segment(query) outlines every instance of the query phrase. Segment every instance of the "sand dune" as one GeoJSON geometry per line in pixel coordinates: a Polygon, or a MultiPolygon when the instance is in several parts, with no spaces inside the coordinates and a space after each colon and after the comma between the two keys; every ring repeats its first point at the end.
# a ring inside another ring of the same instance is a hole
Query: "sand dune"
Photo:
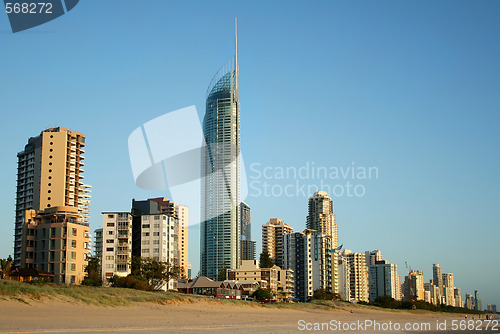
{"type": "Polygon", "coordinates": [[[221,333],[286,333],[309,332],[309,328],[313,329],[316,324],[329,323],[329,328],[323,327],[325,332],[366,333],[408,332],[403,327],[398,331],[394,329],[396,322],[403,326],[408,323],[415,327],[426,323],[430,324],[430,330],[416,330],[410,332],[436,332],[436,321],[443,323],[446,319],[449,330],[452,320],[464,320],[463,316],[455,314],[445,314],[415,311],[400,311],[382,310],[348,305],[332,310],[295,307],[289,308],[262,307],[258,304],[252,305],[239,305],[235,303],[222,303],[212,300],[205,300],[186,302],[173,301],[165,305],[145,302],[135,303],[130,306],[112,307],[93,306],[68,300],[43,299],[38,301],[30,301],[28,305],[18,301],[4,300],[0,301],[0,333],[178,333],[216,332],[221,333]],[[367,320],[388,326],[391,321],[393,330],[352,327],[346,330],[334,329],[333,324],[346,323],[363,323],[367,320]]]}

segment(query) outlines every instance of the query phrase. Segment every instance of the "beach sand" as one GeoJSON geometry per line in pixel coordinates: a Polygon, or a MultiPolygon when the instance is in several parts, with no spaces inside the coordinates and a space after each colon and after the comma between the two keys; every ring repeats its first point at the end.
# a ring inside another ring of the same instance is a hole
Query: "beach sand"
{"type": "Polygon", "coordinates": [[[69,300],[42,299],[29,301],[29,305],[18,301],[8,300],[0,300],[0,333],[196,333],[200,332],[207,333],[299,333],[310,332],[309,328],[313,329],[315,324],[342,322],[362,323],[366,320],[375,321],[386,326],[392,321],[392,329],[354,328],[343,330],[324,327],[322,332],[335,333],[395,333],[410,332],[443,333],[448,331],[437,331],[436,325],[438,320],[441,324],[446,320],[449,331],[452,320],[464,320],[463,315],[412,311],[394,311],[347,305],[332,310],[295,307],[289,308],[275,308],[263,307],[258,304],[221,303],[216,300],[205,300],[186,302],[173,301],[169,304],[163,305],[147,302],[118,307],[109,307],[95,306],[69,300]],[[431,325],[428,329],[414,330],[394,329],[396,322],[403,326],[408,323],[412,326],[422,326],[427,323],[431,325]]]}

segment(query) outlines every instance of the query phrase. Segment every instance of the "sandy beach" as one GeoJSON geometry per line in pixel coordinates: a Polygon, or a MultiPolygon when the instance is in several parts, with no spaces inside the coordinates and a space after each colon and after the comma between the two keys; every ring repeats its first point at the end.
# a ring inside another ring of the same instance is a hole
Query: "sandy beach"
{"type": "Polygon", "coordinates": [[[405,332],[422,333],[438,333],[451,332],[452,320],[460,321],[465,320],[462,315],[412,311],[389,311],[348,305],[332,310],[294,307],[290,308],[271,308],[258,305],[239,305],[235,303],[221,303],[214,300],[202,300],[194,302],[185,302],[173,301],[169,304],[163,305],[152,303],[134,303],[130,306],[110,307],[94,306],[69,300],[42,299],[31,301],[27,304],[19,301],[5,300],[0,301],[0,333],[196,333],[200,332],[209,333],[287,333],[312,332],[319,325],[322,332],[357,333],[401,333],[405,332]],[[446,327],[438,331],[437,324],[446,322],[446,327]],[[372,327],[367,327],[365,321],[372,322],[372,327]],[[346,322],[352,327],[346,328],[346,322]],[[375,327],[377,323],[381,328],[375,327]],[[400,325],[399,331],[396,324],[400,325]]]}

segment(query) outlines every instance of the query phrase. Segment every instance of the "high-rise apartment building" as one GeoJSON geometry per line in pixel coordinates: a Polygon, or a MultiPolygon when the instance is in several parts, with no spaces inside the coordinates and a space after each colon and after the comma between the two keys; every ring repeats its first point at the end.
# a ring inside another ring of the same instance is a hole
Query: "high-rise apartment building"
{"type": "Polygon", "coordinates": [[[102,256],[102,248],[103,242],[102,244],[103,238],[102,240],[103,232],[103,228],[99,228],[99,229],[94,230],[95,241],[94,242],[94,251],[93,256],[99,260],[101,264],[102,256]]]}
{"type": "Polygon", "coordinates": [[[284,267],[283,250],[283,236],[293,232],[293,228],[289,225],[284,222],[279,218],[271,218],[266,224],[262,225],[262,251],[267,250],[270,257],[278,267],[282,268],[284,267]]]}
{"type": "Polygon", "coordinates": [[[455,288],[454,291],[455,307],[463,307],[463,304],[461,296],[461,289],[459,288],[455,288]]]}
{"type": "Polygon", "coordinates": [[[380,250],[375,250],[371,251],[366,251],[365,254],[365,258],[366,264],[367,266],[374,265],[375,265],[377,261],[382,261],[382,255],[380,250]]]}
{"type": "Polygon", "coordinates": [[[347,301],[369,301],[368,279],[368,275],[366,263],[366,258],[364,253],[354,253],[349,250],[344,250],[341,254],[339,269],[339,287],[341,298],[347,301]]]}
{"type": "Polygon", "coordinates": [[[209,86],[206,101],[206,111],[203,121],[203,129],[206,145],[202,153],[202,176],[201,187],[202,193],[201,204],[202,222],[200,226],[200,258],[201,274],[215,280],[220,272],[228,268],[239,268],[241,256],[240,244],[240,228],[241,224],[240,217],[240,109],[238,93],[238,86],[239,74],[237,52],[237,40],[235,36],[236,51],[234,61],[231,61],[216,74],[209,86]]]}
{"type": "Polygon", "coordinates": [[[106,283],[106,279],[116,276],[125,277],[131,273],[132,251],[132,225],[133,221],[132,216],[129,212],[103,212],[102,245],[101,270],[103,283],[106,283]]]}
{"type": "Polygon", "coordinates": [[[425,296],[424,281],[423,271],[410,271],[408,276],[405,277],[404,288],[404,300],[414,300],[418,301],[421,300],[425,300],[425,296]]]}
{"type": "Polygon", "coordinates": [[[455,306],[455,294],[454,277],[452,273],[444,273],[443,275],[442,273],[443,286],[442,291],[443,289],[443,294],[444,304],[451,306],[455,306]]]}
{"type": "MultiPolygon", "coordinates": [[[[80,191],[83,181],[83,175],[85,135],[62,127],[50,128],[41,132],[39,136],[30,138],[23,151],[18,153],[16,208],[14,243],[14,267],[21,267],[22,237],[23,225],[26,219],[24,215],[27,210],[43,211],[48,208],[55,207],[72,207],[79,208],[84,196],[80,191]]],[[[78,211],[78,220],[82,219],[82,212],[78,211]]]]}
{"type": "MultiPolygon", "coordinates": [[[[179,252],[178,248],[179,244],[178,236],[179,230],[179,220],[167,214],[144,214],[140,216],[141,222],[140,228],[141,234],[141,250],[140,254],[141,258],[150,258],[173,265],[179,266],[179,252]]],[[[162,287],[163,290],[174,289],[176,288],[176,281],[173,278],[162,287]]]]}
{"type": "Polygon", "coordinates": [[[338,247],[338,227],[335,221],[335,216],[333,213],[333,202],[326,192],[322,191],[317,191],[313,196],[309,198],[308,207],[308,214],[306,224],[307,229],[315,230],[325,235],[333,238],[332,244],[333,249],[338,247]]]}
{"type": "Polygon", "coordinates": [[[369,284],[369,298],[370,302],[374,302],[377,297],[389,296],[397,300],[399,299],[399,293],[397,269],[397,265],[393,264],[389,264],[388,261],[382,260],[378,260],[373,264],[368,264],[369,284]]]}
{"type": "Polygon", "coordinates": [[[294,271],[295,285],[295,297],[302,302],[306,302],[309,298],[313,296],[314,291],[321,288],[321,245],[318,241],[318,234],[315,230],[307,230],[300,232],[284,234],[283,241],[283,255],[284,269],[288,269],[294,271]]]}
{"type": "Polygon", "coordinates": [[[255,255],[256,245],[255,241],[251,241],[251,210],[248,204],[244,202],[240,202],[240,210],[241,224],[240,228],[241,234],[241,260],[255,260],[255,255]]]}
{"type": "Polygon", "coordinates": [[[442,269],[439,264],[433,264],[433,283],[439,290],[439,303],[443,302],[443,284],[442,273],[443,275],[442,269]]]}
{"type": "Polygon", "coordinates": [[[90,185],[84,184],[80,184],[79,195],[79,201],[78,205],[79,211],[81,214],[81,221],[84,225],[89,226],[90,224],[90,212],[91,190],[92,186],[90,185]]]}

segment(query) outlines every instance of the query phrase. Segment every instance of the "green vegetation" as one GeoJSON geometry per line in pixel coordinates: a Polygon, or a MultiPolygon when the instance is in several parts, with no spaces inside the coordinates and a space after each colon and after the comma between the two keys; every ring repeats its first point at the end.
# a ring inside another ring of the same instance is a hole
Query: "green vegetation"
{"type": "Polygon", "coordinates": [[[256,300],[262,302],[266,300],[270,300],[273,299],[273,296],[270,290],[268,289],[264,289],[260,288],[253,292],[254,293],[250,296],[252,297],[256,300]]]}
{"type": "Polygon", "coordinates": [[[70,286],[59,284],[48,283],[40,284],[27,283],[4,280],[0,280],[0,299],[15,300],[23,302],[28,302],[31,300],[38,300],[43,298],[63,300],[64,301],[76,301],[94,305],[107,306],[121,306],[128,305],[134,302],[152,302],[160,304],[167,304],[177,301],[196,300],[205,299],[202,297],[171,292],[157,291],[141,291],[129,289],[113,288],[89,286],[70,286]]]}
{"type": "Polygon", "coordinates": [[[86,270],[87,274],[87,278],[86,276],[81,285],[96,286],[102,286],[102,282],[100,266],[99,259],[94,257],[90,257],[92,258],[89,258],[88,263],[86,270]]]}
{"type": "Polygon", "coordinates": [[[134,280],[129,280],[130,286],[118,285],[118,286],[130,288],[131,287],[135,289],[137,287],[141,290],[147,290],[144,285],[137,281],[142,281],[151,286],[153,290],[159,290],[172,279],[178,279],[180,271],[178,266],[170,263],[149,258],[133,257],[132,262],[132,274],[130,275],[134,280]]]}
{"type": "Polygon", "coordinates": [[[260,268],[271,268],[274,264],[272,259],[271,259],[269,254],[267,250],[264,250],[260,255],[260,259],[259,264],[260,262],[260,268]]]}
{"type": "Polygon", "coordinates": [[[399,309],[410,310],[414,309],[425,310],[436,312],[457,313],[479,314],[483,314],[483,311],[473,310],[465,308],[462,308],[445,305],[444,304],[436,305],[422,301],[414,301],[406,300],[400,301],[396,300],[389,296],[384,296],[382,297],[377,297],[373,303],[366,304],[384,308],[395,309],[399,309]]]}
{"type": "Polygon", "coordinates": [[[317,289],[319,290],[315,290],[313,294],[312,299],[321,300],[341,300],[340,295],[335,293],[329,292],[323,289],[317,289]]]}

